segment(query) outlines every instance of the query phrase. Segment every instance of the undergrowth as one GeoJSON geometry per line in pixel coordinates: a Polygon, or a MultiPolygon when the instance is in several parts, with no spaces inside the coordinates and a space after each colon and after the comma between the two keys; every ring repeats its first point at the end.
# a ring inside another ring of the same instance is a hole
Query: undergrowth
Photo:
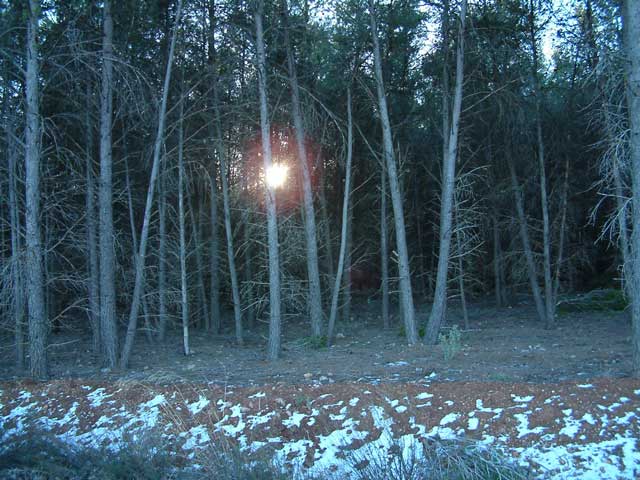
{"type": "Polygon", "coordinates": [[[348,478],[356,480],[521,480],[529,478],[528,472],[513,464],[500,454],[469,442],[432,440],[394,441],[389,449],[365,448],[344,455],[345,468],[335,472],[327,471],[311,476],[303,470],[291,471],[273,463],[274,450],[262,449],[252,454],[242,451],[227,439],[218,439],[188,458],[172,449],[158,436],[150,436],[123,444],[119,450],[93,447],[80,447],[69,445],[46,431],[29,431],[0,445],[0,478],[11,480],[47,480],[52,479],[95,480],[122,480],[129,479],[152,480],[203,480],[207,479],[236,480],[333,480],[348,478]]]}

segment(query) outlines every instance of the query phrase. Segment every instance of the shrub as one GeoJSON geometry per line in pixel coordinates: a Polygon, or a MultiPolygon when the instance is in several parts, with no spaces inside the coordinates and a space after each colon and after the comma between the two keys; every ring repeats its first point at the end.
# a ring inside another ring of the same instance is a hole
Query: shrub
{"type": "Polygon", "coordinates": [[[439,336],[439,343],[441,344],[444,356],[445,361],[449,361],[455,357],[462,349],[461,338],[461,332],[456,324],[450,330],[447,336],[441,333],[439,336]]]}
{"type": "Polygon", "coordinates": [[[470,442],[429,439],[421,441],[410,439],[409,441],[395,440],[389,449],[365,449],[365,453],[358,452],[349,459],[355,479],[361,480],[487,480],[491,479],[514,480],[523,480],[531,477],[528,471],[512,463],[498,452],[470,442]]]}

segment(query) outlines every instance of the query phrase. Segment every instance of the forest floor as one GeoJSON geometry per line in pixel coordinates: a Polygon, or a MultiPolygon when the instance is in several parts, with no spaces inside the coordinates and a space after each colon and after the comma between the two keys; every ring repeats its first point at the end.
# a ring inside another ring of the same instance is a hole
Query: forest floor
{"type": "MultiPolygon", "coordinates": [[[[556,330],[544,330],[536,323],[534,310],[528,304],[498,310],[485,304],[471,309],[470,329],[463,332],[461,353],[446,362],[440,347],[407,347],[397,325],[390,331],[381,330],[376,303],[355,304],[356,319],[339,325],[335,347],[313,349],[302,339],[305,329],[292,322],[285,326],[282,359],[272,365],[264,361],[265,329],[249,333],[245,347],[233,346],[233,337],[192,332],[193,356],[181,356],[178,336],[159,347],[140,337],[130,372],[107,372],[94,366],[87,346],[62,333],[55,337],[51,352],[53,381],[44,384],[18,380],[8,366],[2,365],[0,389],[0,444],[34,426],[45,428],[66,441],[77,444],[116,446],[150,432],[158,432],[197,463],[199,454],[220,434],[249,451],[269,448],[280,462],[313,474],[332,472],[336,478],[346,478],[355,465],[389,451],[398,442],[415,450],[426,448],[432,439],[470,441],[499,450],[541,478],[640,478],[640,381],[630,379],[630,321],[627,313],[596,312],[559,315],[556,330]]],[[[449,325],[462,324],[454,307],[449,313],[449,325]]]]}

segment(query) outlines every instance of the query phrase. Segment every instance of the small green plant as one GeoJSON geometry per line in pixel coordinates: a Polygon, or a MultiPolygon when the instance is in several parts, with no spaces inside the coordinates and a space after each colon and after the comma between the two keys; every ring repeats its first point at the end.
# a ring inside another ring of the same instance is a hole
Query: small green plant
{"type": "MultiPolygon", "coordinates": [[[[406,335],[406,331],[404,325],[400,325],[398,336],[401,337],[405,337],[406,335]]],[[[418,334],[420,338],[424,338],[426,330],[424,326],[418,328],[418,334]]]]}
{"type": "Polygon", "coordinates": [[[326,336],[310,336],[303,339],[303,344],[309,348],[316,350],[322,349],[326,348],[328,344],[326,336]]]}
{"type": "Polygon", "coordinates": [[[439,343],[441,344],[444,356],[445,361],[447,362],[454,358],[462,349],[461,338],[461,332],[456,324],[449,331],[448,335],[442,334],[442,332],[439,336],[439,343]]]}

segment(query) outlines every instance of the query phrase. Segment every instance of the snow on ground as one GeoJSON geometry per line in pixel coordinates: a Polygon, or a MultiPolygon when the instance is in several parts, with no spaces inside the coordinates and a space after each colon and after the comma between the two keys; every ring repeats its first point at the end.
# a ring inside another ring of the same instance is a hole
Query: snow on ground
{"type": "Polygon", "coordinates": [[[345,461],[345,451],[355,460],[385,454],[393,446],[400,446],[407,455],[421,455],[424,440],[430,437],[451,440],[462,438],[476,440],[478,445],[500,449],[524,466],[532,467],[540,478],[640,478],[640,393],[639,384],[630,380],[606,380],[585,384],[557,384],[551,385],[456,383],[372,385],[347,384],[267,387],[261,390],[241,389],[232,392],[214,386],[92,385],[61,381],[48,384],[2,384],[0,390],[0,451],[10,438],[17,437],[32,428],[46,429],[71,444],[117,449],[152,432],[172,442],[192,459],[222,435],[234,441],[242,448],[254,452],[269,444],[275,450],[275,460],[297,471],[308,469],[310,473],[333,471],[337,478],[347,478],[355,461],[345,461]]]}

